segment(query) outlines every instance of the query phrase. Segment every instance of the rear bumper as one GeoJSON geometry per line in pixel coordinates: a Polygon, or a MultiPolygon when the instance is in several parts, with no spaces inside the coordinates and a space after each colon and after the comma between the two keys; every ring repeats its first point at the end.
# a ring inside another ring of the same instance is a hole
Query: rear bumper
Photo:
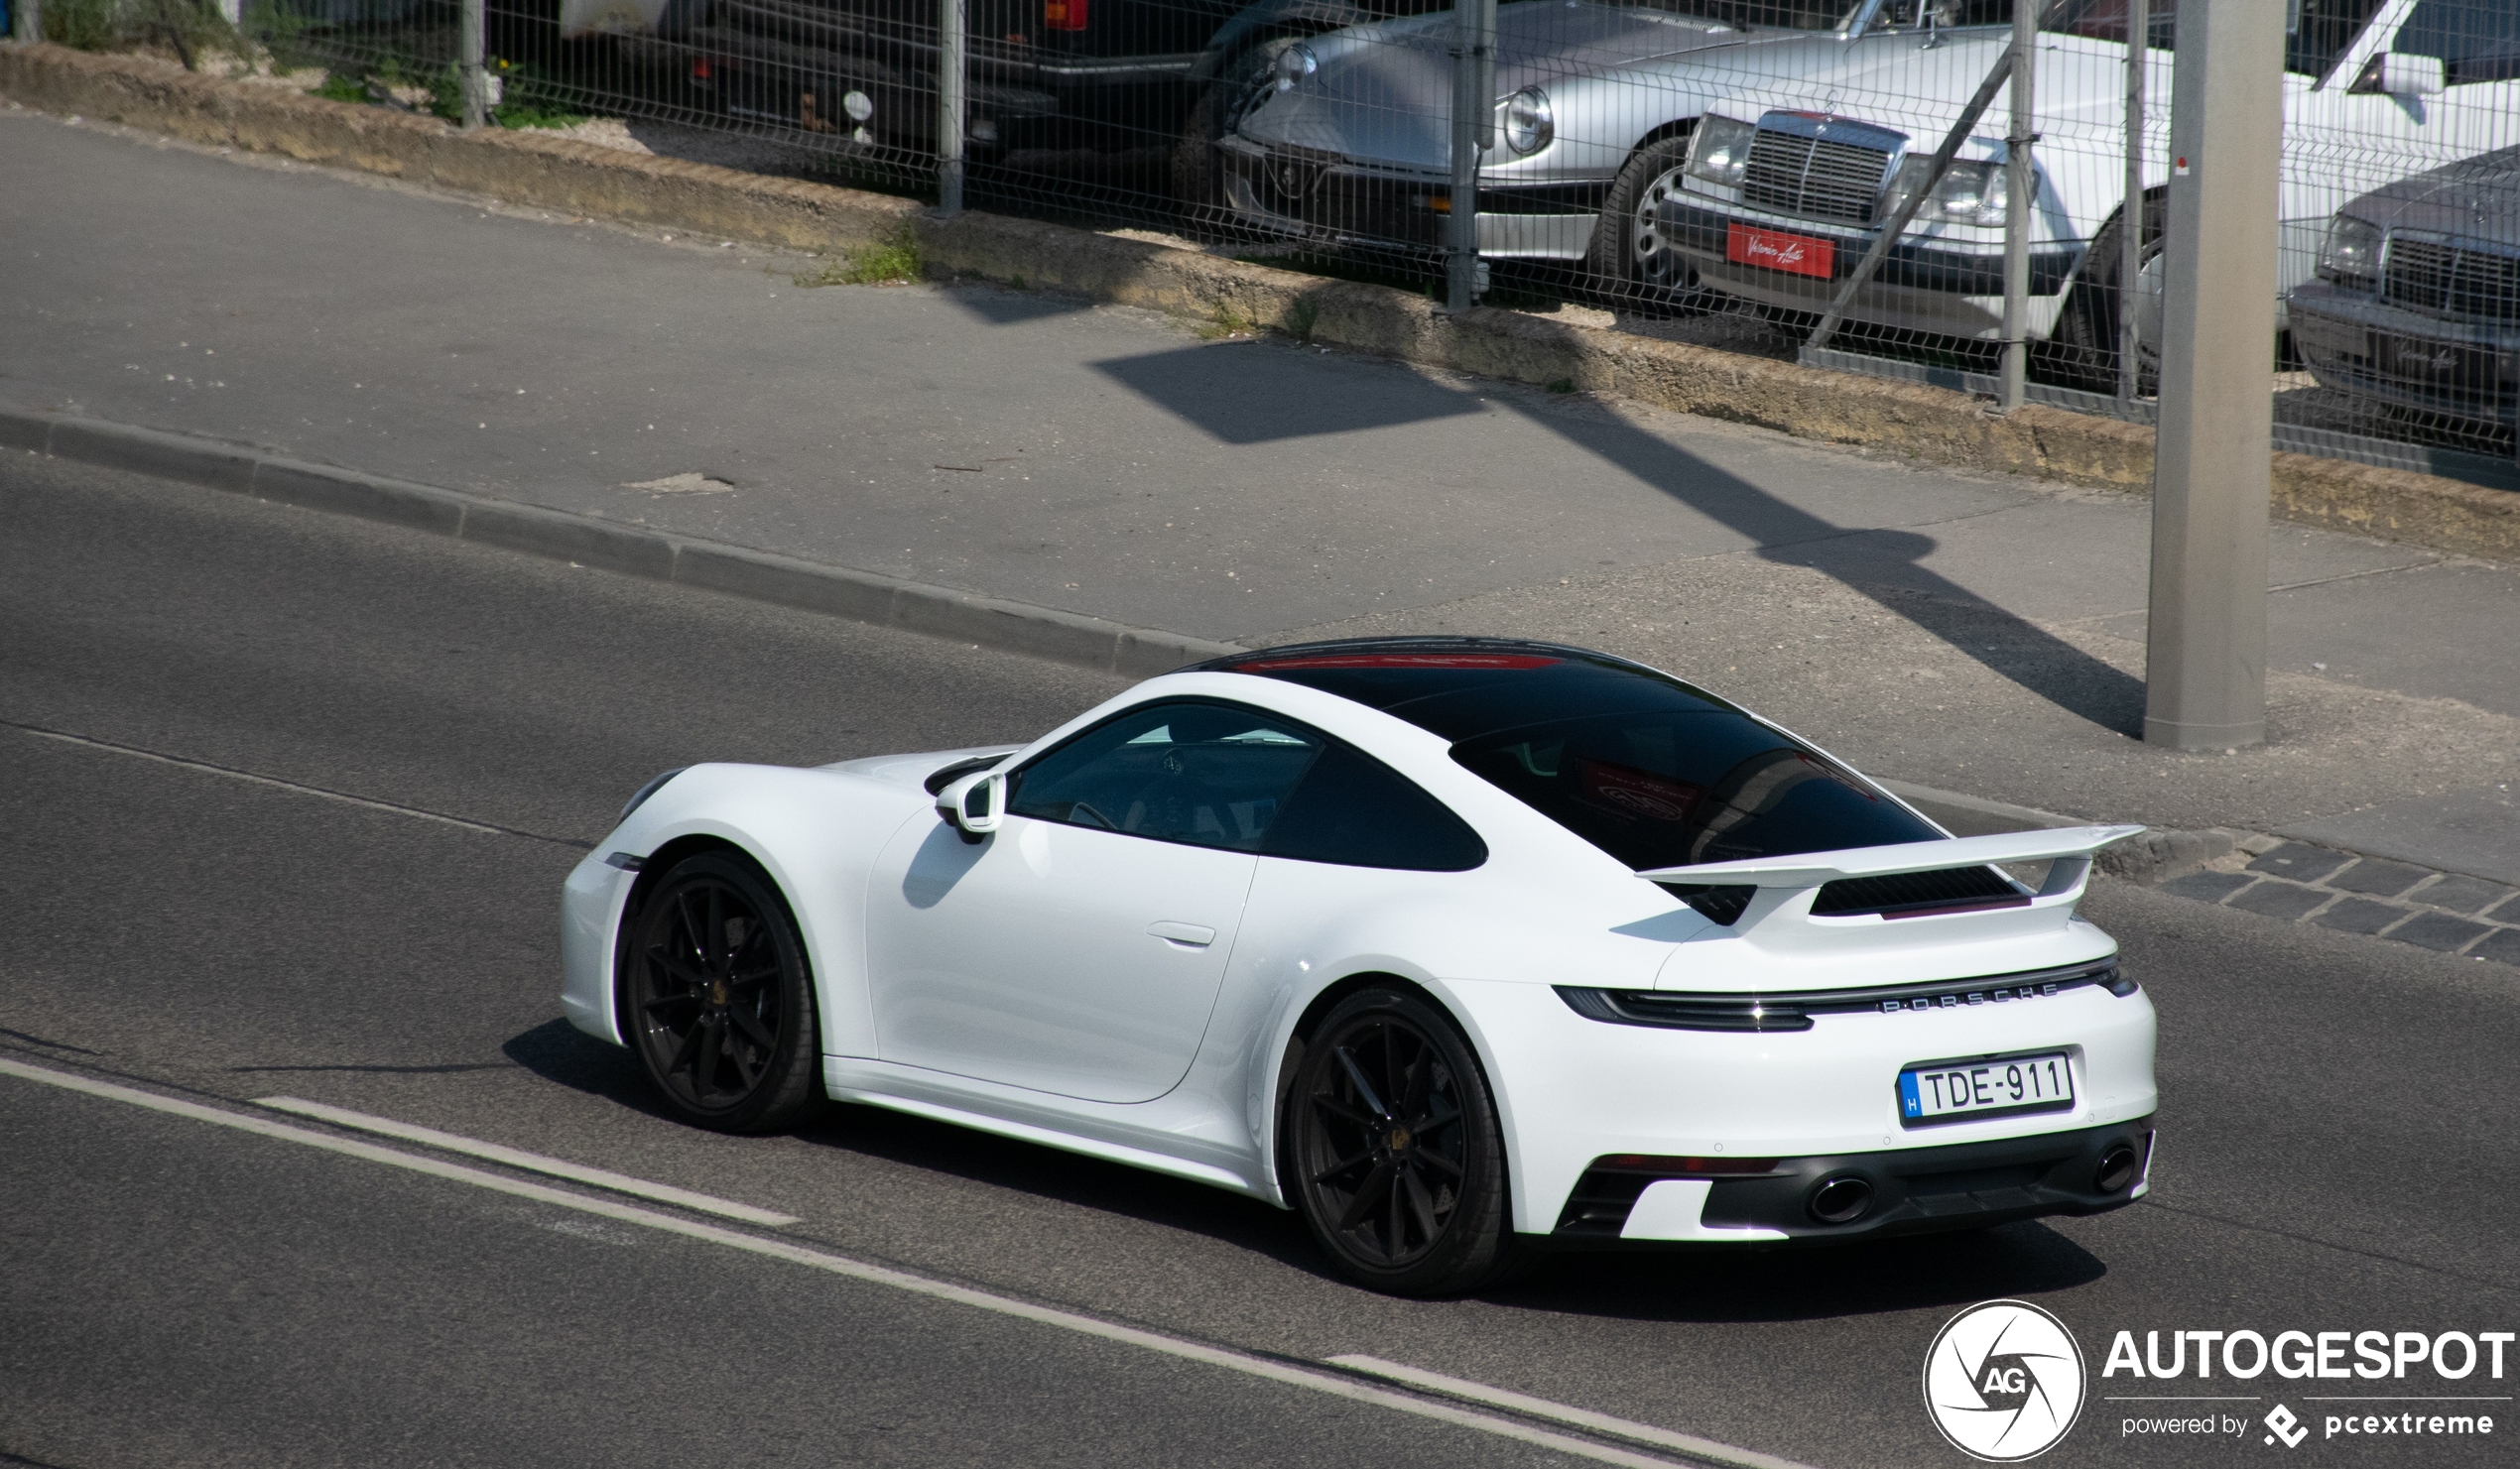
{"type": "Polygon", "coordinates": [[[1599,1165],[1584,1172],[1548,1239],[1556,1247],[1786,1246],[1838,1243],[1974,1228],[2051,1215],[2091,1215],[2122,1207],[2148,1192],[2154,1118],[2148,1116],[2126,1122],[2036,1136],[1967,1144],[1784,1159],[1767,1174],[1751,1177],[1697,1177],[1599,1165]],[[1850,1220],[1827,1224],[1814,1215],[1814,1201],[1824,1186],[1850,1178],[1869,1191],[1869,1203],[1850,1220]],[[2132,1174],[2115,1188],[2101,1188],[2102,1174],[2120,1149],[2132,1153],[2132,1174]]]}

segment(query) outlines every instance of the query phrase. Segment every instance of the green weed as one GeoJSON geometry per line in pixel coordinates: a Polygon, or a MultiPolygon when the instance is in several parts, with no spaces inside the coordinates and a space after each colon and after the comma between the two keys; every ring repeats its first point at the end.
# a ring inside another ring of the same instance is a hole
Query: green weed
{"type": "Polygon", "coordinates": [[[1546,391],[1552,394],[1573,394],[1575,390],[1575,384],[1572,378],[1563,378],[1546,384],[1546,391]]]}
{"type": "Polygon", "coordinates": [[[808,289],[829,286],[886,284],[919,280],[924,273],[924,263],[914,238],[906,232],[890,241],[852,247],[840,257],[825,261],[819,271],[792,276],[794,285],[808,289]]]}
{"type": "Polygon", "coordinates": [[[1299,298],[1288,306],[1284,322],[1285,328],[1300,344],[1311,345],[1319,318],[1319,306],[1309,298],[1299,298]]]}

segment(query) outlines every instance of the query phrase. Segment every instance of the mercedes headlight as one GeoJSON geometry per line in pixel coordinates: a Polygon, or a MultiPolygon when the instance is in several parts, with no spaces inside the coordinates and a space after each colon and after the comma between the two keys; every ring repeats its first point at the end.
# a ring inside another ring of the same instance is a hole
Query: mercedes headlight
{"type": "Polygon", "coordinates": [[[1554,137],[1554,117],[1547,94],[1537,86],[1523,88],[1507,99],[1503,108],[1503,136],[1509,148],[1518,155],[1530,155],[1548,147],[1554,137]]]}
{"type": "Polygon", "coordinates": [[[1740,184],[1756,129],[1754,124],[1709,113],[1701,119],[1691,138],[1686,171],[1689,175],[1716,184],[1731,186],[1740,184]]]}
{"type": "Polygon", "coordinates": [[[2339,213],[2333,219],[2319,260],[2318,274],[2335,283],[2367,288],[2376,280],[2386,232],[2379,226],[2351,215],[2339,213]]]}
{"type": "Polygon", "coordinates": [[[1319,70],[1318,57],[1308,45],[1298,41],[1284,49],[1278,56],[1274,64],[1275,87],[1281,91],[1287,91],[1319,70]]]}
{"type": "MultiPolygon", "coordinates": [[[[1917,223],[1944,222],[1993,226],[2003,225],[2006,217],[2005,165],[2001,162],[1953,162],[1914,216],[1917,223]]],[[[1929,157],[1908,157],[1880,203],[1877,217],[1885,222],[1920,185],[1932,164],[1929,157]]]]}

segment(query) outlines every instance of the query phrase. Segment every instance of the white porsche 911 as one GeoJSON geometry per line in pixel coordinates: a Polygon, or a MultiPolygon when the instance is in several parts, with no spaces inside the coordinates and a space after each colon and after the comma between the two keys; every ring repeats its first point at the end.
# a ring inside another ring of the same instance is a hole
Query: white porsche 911
{"type": "Polygon", "coordinates": [[[1340,1269],[1369,1287],[1414,1295],[1470,1290],[1552,1246],[1774,1247],[1943,1230],[2120,1207],[2146,1191],[2155,1105],[2155,1013],[2101,930],[2076,916],[2094,850],[2143,828],[2111,825],[1955,839],[1879,787],[1796,736],[1671,674],[1579,648],[1482,639],[1381,639],[1272,648],[1152,678],[1022,748],[881,757],[812,769],[702,764],[657,778],[566,883],[564,1005],[579,1029],[634,1050],[675,1113],[722,1131],[776,1129],[823,1096],[897,1109],[1223,1186],[1298,1210],[1340,1269]],[[2035,888],[1995,864],[2045,864],[2035,888]]]}

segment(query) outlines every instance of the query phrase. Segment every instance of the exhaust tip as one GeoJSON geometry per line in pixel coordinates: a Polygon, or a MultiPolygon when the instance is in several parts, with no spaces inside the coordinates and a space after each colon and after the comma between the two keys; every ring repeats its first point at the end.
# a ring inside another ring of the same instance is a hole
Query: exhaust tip
{"type": "Polygon", "coordinates": [[[2138,1154],[2129,1144],[2119,1143],[2111,1147],[2103,1156],[2094,1174],[2094,1187],[2101,1193],[2116,1193],[2133,1183],[2138,1171],[2138,1154]]]}
{"type": "Polygon", "coordinates": [[[1812,1195],[1808,1207],[1812,1217],[1823,1224],[1837,1225],[1852,1222],[1867,1213],[1873,1198],[1873,1186],[1861,1176],[1842,1174],[1832,1176],[1822,1182],[1812,1195]]]}

